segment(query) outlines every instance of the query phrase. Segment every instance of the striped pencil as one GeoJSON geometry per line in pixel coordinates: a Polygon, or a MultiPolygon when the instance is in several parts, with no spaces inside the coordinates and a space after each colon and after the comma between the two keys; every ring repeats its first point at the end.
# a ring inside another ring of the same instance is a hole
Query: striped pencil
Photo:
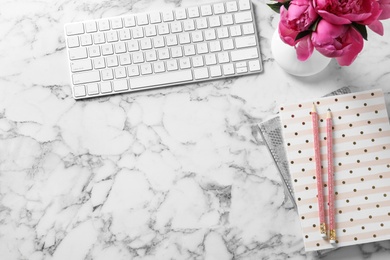
{"type": "Polygon", "coordinates": [[[326,141],[327,145],[327,159],[328,163],[327,167],[328,171],[328,189],[329,207],[328,211],[329,221],[329,239],[331,244],[337,243],[336,242],[335,216],[334,212],[335,210],[334,203],[335,199],[334,190],[334,178],[333,155],[333,147],[332,120],[332,116],[329,108],[327,112],[326,123],[326,127],[327,137],[326,141]]]}
{"type": "Polygon", "coordinates": [[[319,138],[318,115],[315,106],[313,102],[313,107],[311,113],[312,122],[313,140],[314,146],[315,168],[317,185],[317,189],[318,195],[317,194],[320,227],[320,231],[321,237],[326,238],[327,236],[325,219],[324,202],[323,185],[321,167],[321,158],[319,138]]]}

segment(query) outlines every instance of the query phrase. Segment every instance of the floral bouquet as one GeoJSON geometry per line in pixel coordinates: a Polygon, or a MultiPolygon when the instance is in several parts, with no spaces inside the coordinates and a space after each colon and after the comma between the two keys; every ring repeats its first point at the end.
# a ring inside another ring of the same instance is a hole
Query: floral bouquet
{"type": "Polygon", "coordinates": [[[328,57],[335,58],[341,66],[347,66],[352,63],[363,48],[363,39],[367,40],[367,27],[379,35],[383,35],[384,31],[382,23],[379,20],[390,18],[390,0],[276,0],[276,3],[268,4],[271,8],[280,14],[279,31],[280,36],[283,42],[287,44],[295,47],[298,59],[304,61],[310,57],[314,48],[323,55],[328,57]]]}

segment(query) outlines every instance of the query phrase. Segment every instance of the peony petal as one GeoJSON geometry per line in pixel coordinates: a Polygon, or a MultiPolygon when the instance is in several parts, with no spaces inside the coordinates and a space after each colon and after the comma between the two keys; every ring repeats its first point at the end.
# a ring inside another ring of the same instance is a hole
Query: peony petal
{"type": "Polygon", "coordinates": [[[364,43],[363,39],[361,35],[352,25],[346,34],[346,41],[351,43],[345,47],[342,55],[341,56],[336,58],[337,62],[342,66],[349,66],[357,57],[363,48],[364,43]]]}
{"type": "Polygon", "coordinates": [[[332,13],[330,13],[324,10],[317,10],[318,14],[324,19],[331,23],[338,25],[346,24],[350,24],[351,22],[350,20],[343,17],[338,16],[332,13]]]}
{"type": "Polygon", "coordinates": [[[379,21],[377,20],[375,21],[369,25],[368,26],[371,30],[382,36],[384,35],[384,31],[383,24],[379,21]]]}
{"type": "Polygon", "coordinates": [[[313,44],[311,40],[311,35],[308,35],[299,40],[295,47],[296,49],[298,60],[303,61],[307,60],[312,54],[314,49],[314,48],[313,44]]]}
{"type": "Polygon", "coordinates": [[[380,0],[378,1],[381,9],[382,9],[382,13],[380,15],[378,19],[382,20],[387,19],[389,19],[390,17],[390,0],[380,0]]]}

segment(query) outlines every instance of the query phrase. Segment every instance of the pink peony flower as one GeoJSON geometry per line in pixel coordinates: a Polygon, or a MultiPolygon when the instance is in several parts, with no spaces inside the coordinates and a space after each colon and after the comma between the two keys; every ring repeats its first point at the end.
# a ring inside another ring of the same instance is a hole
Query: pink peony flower
{"type": "Polygon", "coordinates": [[[312,5],[312,1],[308,0],[291,0],[288,11],[283,5],[280,9],[280,15],[279,32],[282,40],[286,43],[292,46],[296,45],[295,39],[299,32],[307,30],[312,24],[319,16],[315,11],[312,5]]]}
{"type": "Polygon", "coordinates": [[[338,62],[341,66],[347,66],[352,63],[363,48],[363,39],[361,35],[353,26],[349,25],[336,25],[329,22],[324,19],[318,23],[316,32],[312,33],[311,39],[315,48],[323,55],[329,57],[334,57],[338,62]]]}
{"type": "MultiPolygon", "coordinates": [[[[376,0],[313,0],[314,7],[320,16],[329,22],[336,24],[349,24],[353,22],[356,22],[361,24],[368,25],[377,20],[380,15],[382,11],[379,4],[376,0]]],[[[381,0],[384,1],[389,1],[387,0],[381,0]]]]}

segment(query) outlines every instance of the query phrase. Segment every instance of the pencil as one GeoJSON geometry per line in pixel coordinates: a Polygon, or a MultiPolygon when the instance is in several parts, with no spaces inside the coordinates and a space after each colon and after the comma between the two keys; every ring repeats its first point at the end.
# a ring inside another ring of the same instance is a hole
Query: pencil
{"type": "Polygon", "coordinates": [[[321,158],[319,138],[318,115],[315,106],[313,102],[313,107],[311,113],[312,124],[313,138],[315,163],[315,167],[317,187],[317,192],[318,192],[317,196],[319,216],[320,227],[320,231],[321,237],[326,238],[327,236],[325,219],[324,202],[323,186],[321,166],[321,158]]]}
{"type": "Polygon", "coordinates": [[[331,244],[337,243],[336,242],[335,217],[334,213],[335,209],[334,204],[335,199],[334,190],[334,177],[333,154],[333,147],[332,120],[332,116],[329,108],[327,112],[326,123],[326,127],[327,137],[326,141],[327,145],[327,159],[328,163],[327,167],[328,171],[328,190],[329,206],[328,210],[329,222],[329,240],[331,244]]]}

